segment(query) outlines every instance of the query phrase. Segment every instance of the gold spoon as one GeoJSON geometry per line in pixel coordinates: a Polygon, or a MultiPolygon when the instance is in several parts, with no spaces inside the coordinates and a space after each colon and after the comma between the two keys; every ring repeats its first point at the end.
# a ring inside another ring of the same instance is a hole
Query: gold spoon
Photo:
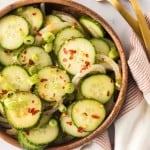
{"type": "Polygon", "coordinates": [[[141,39],[143,39],[146,49],[146,52],[150,60],[150,39],[149,41],[150,35],[150,31],[147,24],[143,14],[141,10],[139,5],[136,0],[130,0],[132,6],[136,14],[138,21],[133,18],[123,6],[120,2],[117,1],[119,0],[95,0],[98,1],[106,1],[112,4],[120,13],[125,19],[128,23],[133,29],[141,39]]]}
{"type": "Polygon", "coordinates": [[[135,31],[141,38],[141,33],[139,28],[137,20],[134,19],[124,7],[121,3],[118,2],[118,0],[95,0],[99,2],[106,1],[112,4],[120,13],[125,19],[128,23],[135,31]]]}

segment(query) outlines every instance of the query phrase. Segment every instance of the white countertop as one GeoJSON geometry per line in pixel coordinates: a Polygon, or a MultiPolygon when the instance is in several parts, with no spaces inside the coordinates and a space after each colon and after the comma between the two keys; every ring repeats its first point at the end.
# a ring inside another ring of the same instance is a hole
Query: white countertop
{"type": "MultiPolygon", "coordinates": [[[[92,9],[102,16],[109,24],[111,26],[112,26],[115,31],[119,37],[127,53],[129,50],[129,39],[130,33],[129,35],[130,29],[130,28],[126,22],[114,8],[109,4],[103,3],[99,3],[94,0],[73,0],[84,5],[92,9]]],[[[150,0],[138,0],[141,5],[142,9],[144,13],[150,11],[150,0]]],[[[19,149],[14,147],[0,139],[0,149],[3,150],[19,150],[19,149]]],[[[0,0],[0,9],[13,2],[17,0],[0,0]]],[[[128,0],[121,0],[125,7],[134,15],[133,12],[132,8],[131,8],[129,3],[128,0]]]]}

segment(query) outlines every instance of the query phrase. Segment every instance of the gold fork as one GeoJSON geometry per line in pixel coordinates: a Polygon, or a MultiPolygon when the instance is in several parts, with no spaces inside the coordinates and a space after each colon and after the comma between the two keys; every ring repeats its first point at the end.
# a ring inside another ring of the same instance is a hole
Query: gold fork
{"type": "Polygon", "coordinates": [[[150,39],[149,41],[150,35],[150,31],[147,23],[146,22],[146,21],[142,12],[139,5],[136,0],[130,0],[132,7],[133,7],[137,17],[138,21],[131,16],[121,3],[117,0],[95,0],[98,1],[106,1],[112,4],[120,13],[128,23],[138,35],[141,39],[143,39],[146,49],[146,52],[150,60],[150,39]]]}

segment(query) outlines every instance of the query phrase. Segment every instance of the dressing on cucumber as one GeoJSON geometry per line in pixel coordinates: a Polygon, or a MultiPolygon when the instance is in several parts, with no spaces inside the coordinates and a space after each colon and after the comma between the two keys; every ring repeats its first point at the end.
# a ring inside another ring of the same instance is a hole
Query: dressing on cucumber
{"type": "Polygon", "coordinates": [[[71,111],[72,118],[75,124],[79,129],[77,129],[81,131],[79,132],[88,131],[92,131],[94,130],[101,124],[105,117],[106,113],[104,106],[98,101],[91,99],[83,99],[78,101],[73,105],[72,109],[72,113],[71,111]]]}
{"type": "Polygon", "coordinates": [[[35,95],[28,92],[18,92],[20,93],[16,93],[4,100],[4,107],[7,119],[8,119],[9,123],[13,126],[18,129],[23,129],[27,128],[32,127],[37,123],[40,117],[41,112],[42,108],[41,102],[39,98],[35,95]]]}
{"type": "Polygon", "coordinates": [[[74,75],[87,69],[90,65],[94,64],[95,60],[95,50],[92,44],[87,39],[83,38],[75,38],[68,41],[62,45],[58,53],[58,58],[59,62],[65,70],[69,72],[70,74],[74,75]]]}

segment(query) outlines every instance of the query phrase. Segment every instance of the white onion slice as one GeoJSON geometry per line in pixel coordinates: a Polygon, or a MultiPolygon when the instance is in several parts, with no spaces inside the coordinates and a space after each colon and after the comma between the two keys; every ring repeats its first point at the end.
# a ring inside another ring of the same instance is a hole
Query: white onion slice
{"type": "Polygon", "coordinates": [[[73,77],[72,82],[75,86],[77,86],[82,78],[88,74],[92,72],[95,72],[106,73],[106,71],[104,67],[100,64],[93,64],[95,65],[91,65],[91,67],[90,67],[84,71],[80,73],[78,73],[73,77]]]}
{"type": "Polygon", "coordinates": [[[121,85],[122,78],[121,75],[121,71],[119,65],[113,60],[107,56],[102,54],[97,54],[97,56],[96,56],[99,61],[109,64],[106,66],[105,64],[106,69],[105,67],[106,70],[108,66],[110,68],[111,67],[115,74],[115,77],[116,83],[115,83],[117,88],[120,89],[121,85]]]}

